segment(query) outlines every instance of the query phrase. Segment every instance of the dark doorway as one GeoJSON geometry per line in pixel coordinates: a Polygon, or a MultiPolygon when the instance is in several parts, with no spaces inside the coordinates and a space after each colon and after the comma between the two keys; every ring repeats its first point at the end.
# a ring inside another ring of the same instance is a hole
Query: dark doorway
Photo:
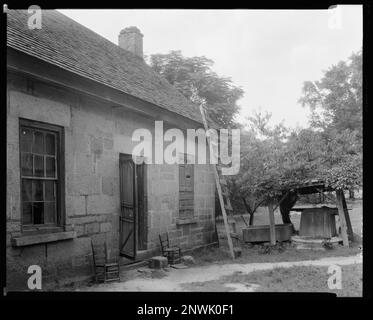
{"type": "Polygon", "coordinates": [[[119,164],[120,174],[120,254],[131,259],[135,259],[137,250],[146,250],[146,235],[147,227],[146,206],[147,202],[146,183],[146,172],[144,164],[137,165],[134,162],[131,155],[124,154],[120,154],[119,164]]]}

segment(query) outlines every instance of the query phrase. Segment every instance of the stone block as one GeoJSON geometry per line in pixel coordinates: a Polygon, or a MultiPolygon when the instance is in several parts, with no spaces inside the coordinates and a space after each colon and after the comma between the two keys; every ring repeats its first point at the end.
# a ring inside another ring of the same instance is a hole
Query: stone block
{"type": "Polygon", "coordinates": [[[76,238],[71,241],[64,241],[52,243],[47,244],[47,260],[49,264],[57,264],[61,261],[67,260],[71,260],[72,257],[86,255],[91,253],[91,241],[89,237],[82,237],[80,238],[76,238]]]}
{"type": "Polygon", "coordinates": [[[241,256],[242,254],[242,249],[237,247],[233,249],[234,254],[235,258],[237,258],[241,256]]]}
{"type": "Polygon", "coordinates": [[[107,150],[112,150],[114,145],[114,141],[112,137],[111,138],[107,137],[108,138],[104,138],[104,148],[107,150]]]}
{"type": "Polygon", "coordinates": [[[67,174],[67,194],[72,195],[92,195],[101,193],[101,178],[97,175],[67,174]]]}
{"type": "Polygon", "coordinates": [[[100,227],[99,223],[95,222],[94,223],[90,223],[85,225],[85,231],[87,234],[98,233],[100,231],[100,227]]]}
{"type": "Polygon", "coordinates": [[[114,193],[114,178],[112,177],[102,177],[102,193],[108,195],[112,196],[114,193]]]}
{"type": "Polygon", "coordinates": [[[112,227],[111,223],[105,222],[106,223],[101,223],[100,226],[100,232],[107,232],[111,231],[112,227]]]}
{"type": "Polygon", "coordinates": [[[87,207],[88,214],[109,214],[114,212],[119,211],[119,205],[115,200],[117,199],[112,196],[102,194],[100,195],[92,195],[88,196],[88,200],[87,207]]]}
{"type": "Polygon", "coordinates": [[[166,257],[160,256],[156,256],[149,259],[149,267],[153,269],[159,269],[166,268],[168,265],[168,261],[166,257]]]}
{"type": "Polygon", "coordinates": [[[77,235],[77,237],[80,237],[85,234],[85,226],[83,225],[74,225],[74,230],[76,231],[77,235]]]}
{"type": "Polygon", "coordinates": [[[195,264],[195,261],[193,257],[188,255],[184,255],[186,256],[182,256],[181,259],[181,260],[184,264],[189,265],[195,264]]]}
{"type": "Polygon", "coordinates": [[[187,236],[190,235],[190,231],[191,227],[190,229],[190,224],[185,224],[187,225],[182,225],[182,232],[183,236],[187,236]]]}
{"type": "Polygon", "coordinates": [[[103,139],[100,137],[96,137],[91,135],[90,138],[90,145],[91,153],[92,153],[100,157],[103,152],[103,139]]]}
{"type": "Polygon", "coordinates": [[[86,213],[86,200],[84,196],[75,196],[67,195],[66,198],[66,212],[67,216],[81,215],[85,215],[86,213]]]}
{"type": "Polygon", "coordinates": [[[172,173],[162,173],[161,175],[161,179],[164,180],[168,181],[169,180],[173,180],[175,179],[175,175],[172,173]]]}
{"type": "MultiPolygon", "coordinates": [[[[67,153],[66,167],[66,171],[74,174],[87,175],[91,175],[93,172],[93,156],[90,154],[81,152],[80,148],[79,150],[78,148],[79,152],[72,152],[71,154],[67,153]]],[[[75,139],[75,136],[73,136],[69,139],[75,139]]]]}
{"type": "Polygon", "coordinates": [[[37,97],[19,92],[20,91],[10,91],[10,111],[12,115],[16,115],[23,118],[45,122],[62,126],[69,127],[71,119],[70,108],[68,105],[57,102],[53,100],[42,98],[37,97]]]}

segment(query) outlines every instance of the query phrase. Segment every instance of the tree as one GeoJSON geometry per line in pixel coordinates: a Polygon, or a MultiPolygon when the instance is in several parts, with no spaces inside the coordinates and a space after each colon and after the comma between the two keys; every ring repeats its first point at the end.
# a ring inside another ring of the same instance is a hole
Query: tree
{"type": "Polygon", "coordinates": [[[271,129],[268,124],[272,114],[256,112],[252,116],[247,118],[248,122],[248,129],[241,134],[241,160],[240,173],[229,180],[230,191],[235,201],[242,201],[246,210],[250,216],[249,224],[252,225],[254,220],[254,214],[258,207],[266,203],[273,198],[277,198],[281,196],[282,181],[281,176],[282,172],[279,169],[284,157],[285,140],[287,133],[286,127],[280,124],[271,129]]]}
{"type": "Polygon", "coordinates": [[[321,131],[317,131],[309,128],[298,130],[288,130],[281,123],[270,129],[268,125],[271,115],[267,113],[257,113],[247,119],[250,129],[241,136],[241,166],[239,175],[231,179],[230,183],[231,193],[237,200],[240,198],[250,216],[250,224],[253,223],[254,214],[257,208],[271,199],[281,200],[280,209],[283,223],[291,223],[290,216],[290,210],[298,199],[296,192],[291,191],[294,186],[313,179],[324,180],[326,184],[335,188],[348,189],[360,184],[362,176],[361,167],[361,155],[360,146],[354,143],[356,139],[356,131],[345,130],[341,132],[333,132],[332,136],[321,131]],[[286,196],[286,190],[290,191],[286,196]]]}
{"type": "Polygon", "coordinates": [[[243,95],[243,90],[233,84],[230,78],[222,77],[218,76],[212,69],[213,61],[204,57],[184,57],[180,51],[172,51],[167,54],[154,54],[150,56],[149,61],[150,66],[158,73],[164,77],[182,93],[186,97],[190,99],[193,93],[193,88],[197,89],[198,95],[206,101],[206,106],[209,117],[219,126],[225,128],[236,127],[235,117],[238,113],[239,109],[237,102],[243,95]]]}
{"type": "Polygon", "coordinates": [[[348,61],[342,61],[326,70],[321,80],[316,82],[306,81],[303,87],[303,94],[299,101],[302,105],[310,108],[311,112],[311,125],[322,132],[321,136],[328,148],[325,155],[324,161],[326,165],[323,174],[329,184],[337,188],[349,188],[351,197],[356,186],[361,186],[362,182],[362,174],[361,170],[362,164],[362,53],[360,51],[351,55],[348,61]]]}
{"type": "Polygon", "coordinates": [[[360,135],[362,131],[362,53],[360,52],[352,54],[348,61],[341,61],[336,65],[334,65],[327,70],[321,80],[313,82],[309,81],[304,82],[302,96],[298,101],[305,107],[309,107],[311,111],[311,126],[324,130],[335,129],[340,132],[347,129],[352,131],[357,130],[360,135]]]}
{"type": "Polygon", "coordinates": [[[255,211],[259,205],[264,204],[270,199],[283,200],[280,209],[283,223],[291,223],[290,210],[297,200],[296,192],[291,192],[286,196],[285,190],[291,190],[294,185],[301,184],[306,180],[317,179],[336,189],[347,189],[351,190],[362,185],[362,118],[361,53],[351,55],[349,62],[341,62],[327,70],[321,80],[314,83],[309,81],[304,83],[303,94],[300,100],[303,106],[308,106],[311,110],[311,127],[297,130],[288,130],[281,123],[271,128],[268,124],[272,114],[257,112],[247,118],[248,130],[241,135],[241,165],[240,174],[230,180],[231,194],[237,199],[241,199],[250,215],[250,224],[252,224],[255,211]]]}

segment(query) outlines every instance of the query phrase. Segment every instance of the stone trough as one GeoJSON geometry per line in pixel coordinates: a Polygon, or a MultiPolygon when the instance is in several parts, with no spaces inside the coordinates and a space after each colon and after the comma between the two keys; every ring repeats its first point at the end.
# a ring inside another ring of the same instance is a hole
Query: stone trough
{"type": "MultiPolygon", "coordinates": [[[[269,225],[254,225],[242,229],[244,242],[250,242],[248,243],[257,242],[270,242],[270,229],[269,225]]],[[[291,239],[292,233],[292,224],[276,224],[275,227],[276,237],[276,241],[287,241],[291,239]]]]}

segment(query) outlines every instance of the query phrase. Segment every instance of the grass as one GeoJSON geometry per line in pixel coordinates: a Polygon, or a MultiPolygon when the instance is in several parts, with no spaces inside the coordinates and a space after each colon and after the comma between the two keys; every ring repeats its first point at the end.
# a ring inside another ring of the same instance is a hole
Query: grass
{"type": "Polygon", "coordinates": [[[238,284],[242,286],[258,285],[255,291],[260,292],[325,292],[334,293],[338,296],[343,297],[362,297],[362,264],[342,266],[342,289],[329,289],[327,283],[329,276],[327,267],[305,266],[299,266],[287,268],[275,268],[271,270],[261,271],[254,271],[248,274],[236,273],[232,275],[223,277],[218,280],[203,282],[197,282],[185,284],[184,288],[191,291],[205,291],[209,292],[216,291],[233,291],[234,289],[226,286],[226,284],[238,284]]]}
{"type": "Polygon", "coordinates": [[[347,248],[342,246],[339,246],[333,249],[323,251],[315,250],[297,250],[291,243],[283,243],[281,247],[278,245],[272,249],[268,254],[262,254],[263,250],[261,245],[258,245],[251,247],[246,246],[242,248],[242,256],[232,261],[227,247],[219,248],[209,248],[200,250],[192,253],[197,265],[205,265],[213,263],[215,264],[236,263],[255,263],[268,262],[291,261],[314,260],[326,257],[339,256],[347,256],[356,255],[361,252],[359,243],[354,243],[352,247],[347,248]]]}

